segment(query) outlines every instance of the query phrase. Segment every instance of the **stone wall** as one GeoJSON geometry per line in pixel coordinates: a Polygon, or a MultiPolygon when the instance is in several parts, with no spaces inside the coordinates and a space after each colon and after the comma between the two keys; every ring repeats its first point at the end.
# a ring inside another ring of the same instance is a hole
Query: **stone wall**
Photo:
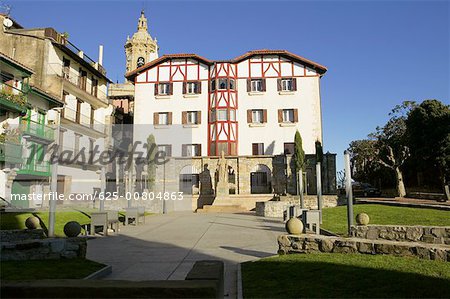
{"type": "Polygon", "coordinates": [[[436,244],[443,244],[450,245],[450,227],[415,226],[402,226],[380,225],[368,225],[366,226],[353,226],[351,229],[351,236],[359,238],[374,240],[381,240],[379,239],[398,241],[421,242],[436,244]]]}
{"type": "Polygon", "coordinates": [[[1,253],[0,258],[2,261],[15,260],[36,260],[40,259],[85,258],[87,245],[86,238],[80,237],[74,238],[56,238],[38,239],[13,242],[0,242],[1,253]]]}
{"type": "Polygon", "coordinates": [[[44,239],[45,237],[44,231],[41,229],[36,229],[32,230],[26,229],[17,229],[15,230],[0,230],[0,242],[12,242],[19,241],[40,239],[44,239]]]}
{"type": "MultiPolygon", "coordinates": [[[[283,213],[287,208],[289,206],[294,205],[298,205],[299,201],[298,197],[288,196],[281,196],[280,201],[276,201],[256,202],[256,216],[281,218],[283,217],[283,213]]],[[[334,195],[323,195],[323,207],[334,207],[338,206],[338,197],[334,195]]],[[[304,197],[305,207],[309,209],[317,209],[317,197],[315,196],[308,195],[304,197]]]]}
{"type": "Polygon", "coordinates": [[[430,244],[411,242],[401,242],[382,240],[372,240],[351,238],[335,237],[331,237],[320,235],[306,235],[280,235],[278,238],[279,254],[314,253],[341,253],[368,254],[372,255],[377,254],[383,254],[399,256],[408,256],[431,260],[446,261],[450,262],[450,247],[443,245],[430,244]]]}

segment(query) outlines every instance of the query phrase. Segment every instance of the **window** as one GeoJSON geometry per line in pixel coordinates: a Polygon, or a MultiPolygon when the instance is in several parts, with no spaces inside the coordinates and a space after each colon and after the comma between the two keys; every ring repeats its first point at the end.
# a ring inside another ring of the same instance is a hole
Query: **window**
{"type": "Polygon", "coordinates": [[[255,80],[251,80],[251,91],[254,92],[261,92],[262,90],[262,79],[257,79],[255,80]]]}
{"type": "Polygon", "coordinates": [[[63,58],[63,78],[65,79],[69,79],[70,75],[70,60],[69,60],[65,58],[63,58]]]}
{"type": "Polygon", "coordinates": [[[234,110],[230,110],[230,112],[229,117],[230,121],[236,121],[236,111],[234,110]]]}
{"type": "Polygon", "coordinates": [[[297,89],[296,78],[282,78],[277,80],[277,90],[280,91],[286,92],[287,91],[296,91],[297,89]]]}
{"type": "Polygon", "coordinates": [[[216,81],[213,79],[211,82],[211,91],[215,91],[216,87],[216,81]]]}
{"type": "Polygon", "coordinates": [[[292,79],[282,79],[281,82],[282,87],[281,90],[284,91],[293,91],[293,88],[292,79]]]}
{"type": "Polygon", "coordinates": [[[75,121],[80,124],[81,122],[81,106],[83,102],[77,98],[77,99],[76,116],[75,121]]]}
{"type": "Polygon", "coordinates": [[[218,89],[227,89],[228,81],[226,78],[222,78],[218,79],[218,89]]]}
{"type": "Polygon", "coordinates": [[[187,114],[187,124],[198,124],[198,112],[196,111],[188,111],[187,114]]]}
{"type": "Polygon", "coordinates": [[[184,86],[184,91],[182,91],[186,94],[197,94],[201,93],[201,87],[200,82],[186,82],[184,86]]]}
{"type": "Polygon", "coordinates": [[[224,121],[228,120],[227,114],[228,114],[226,109],[218,109],[217,112],[217,120],[220,121],[224,121]]]}
{"type": "Polygon", "coordinates": [[[87,71],[85,71],[80,68],[79,70],[78,87],[81,89],[86,90],[87,76],[87,71]]]}
{"type": "Polygon", "coordinates": [[[259,109],[257,110],[252,110],[252,123],[263,123],[263,110],[259,109]]]}
{"type": "Polygon", "coordinates": [[[164,113],[158,113],[158,124],[163,125],[167,125],[169,124],[169,120],[168,113],[166,112],[162,112],[164,113]]]}
{"type": "Polygon", "coordinates": [[[264,144],[262,143],[252,143],[252,155],[264,155],[264,144]]]}
{"type": "Polygon", "coordinates": [[[234,79],[231,79],[229,80],[230,90],[235,90],[235,80],[234,79]]]}
{"type": "Polygon", "coordinates": [[[284,109],[283,111],[282,118],[283,116],[282,121],[286,123],[291,122],[291,123],[294,122],[294,110],[292,109],[284,109]]]}
{"type": "Polygon", "coordinates": [[[92,78],[91,94],[96,97],[97,97],[98,91],[98,80],[93,77],[92,78]]]}
{"type": "Polygon", "coordinates": [[[189,157],[197,156],[201,156],[201,144],[185,144],[183,145],[182,146],[182,156],[189,157]]]}
{"type": "Polygon", "coordinates": [[[171,87],[170,83],[162,83],[158,84],[158,94],[161,95],[169,95],[171,94],[171,90],[170,87],[171,87]]]}
{"type": "Polygon", "coordinates": [[[172,155],[172,146],[170,145],[158,145],[157,147],[157,151],[160,152],[164,152],[166,157],[171,157],[172,155]]]}
{"type": "Polygon", "coordinates": [[[284,154],[289,154],[289,155],[294,153],[294,143],[284,143],[284,154]]]}

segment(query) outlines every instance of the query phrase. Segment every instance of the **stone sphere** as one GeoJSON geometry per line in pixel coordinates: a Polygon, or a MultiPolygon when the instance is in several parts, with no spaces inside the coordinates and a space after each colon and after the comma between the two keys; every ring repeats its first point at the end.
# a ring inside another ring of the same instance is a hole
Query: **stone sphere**
{"type": "Polygon", "coordinates": [[[288,233],[294,235],[298,235],[303,233],[303,224],[301,220],[295,217],[290,219],[286,222],[286,229],[288,233]]]}
{"type": "Polygon", "coordinates": [[[81,232],[81,226],[78,222],[74,221],[69,221],[71,222],[66,223],[64,227],[64,232],[67,237],[77,237],[81,232]]]}
{"type": "Polygon", "coordinates": [[[356,217],[356,221],[358,225],[368,225],[369,223],[370,218],[369,217],[366,213],[358,213],[356,217]]]}
{"type": "Polygon", "coordinates": [[[27,218],[25,222],[25,226],[29,229],[36,229],[40,227],[40,222],[39,218],[38,218],[34,216],[31,216],[27,218]]]}

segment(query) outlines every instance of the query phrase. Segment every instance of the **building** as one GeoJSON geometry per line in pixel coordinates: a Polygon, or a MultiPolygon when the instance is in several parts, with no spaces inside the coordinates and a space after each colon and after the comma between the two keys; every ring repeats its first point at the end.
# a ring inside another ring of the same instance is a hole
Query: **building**
{"type": "MultiPolygon", "coordinates": [[[[113,110],[107,97],[107,85],[111,82],[106,76],[106,72],[102,64],[103,49],[100,45],[98,61],[94,61],[80,49],[68,40],[68,35],[59,33],[52,28],[24,28],[14,21],[3,21],[10,18],[5,15],[0,15],[0,21],[3,25],[0,31],[0,51],[35,72],[29,78],[30,91],[27,96],[32,107],[31,111],[21,117],[21,124],[26,120],[30,123],[30,131],[37,123],[52,124],[59,132],[58,136],[51,136],[52,141],[59,141],[61,155],[66,154],[65,163],[61,163],[58,168],[58,193],[67,195],[75,193],[92,194],[94,189],[100,187],[100,178],[99,173],[102,165],[88,162],[85,156],[97,146],[100,151],[109,147],[111,142],[109,138],[110,134],[111,115],[113,110]],[[39,104],[32,99],[36,97],[44,98],[49,104],[39,104]],[[64,105],[63,109],[51,110],[53,107],[64,105]]],[[[25,188],[17,191],[22,194],[26,192],[25,188]]]]}
{"type": "MultiPolygon", "coordinates": [[[[294,147],[294,136],[297,129],[301,134],[308,164],[306,173],[308,192],[315,193],[315,141],[322,141],[322,124],[320,82],[328,68],[285,50],[264,50],[250,51],[233,59],[222,61],[213,61],[195,54],[173,54],[161,56],[126,74],[127,79],[135,83],[134,106],[134,140],[145,140],[145,134],[153,133],[158,148],[173,158],[172,163],[178,162],[172,168],[172,178],[178,181],[177,190],[202,195],[202,177],[208,172],[214,188],[217,157],[223,152],[228,160],[230,193],[245,195],[251,194],[296,193],[295,178],[290,163],[294,147]]],[[[335,193],[335,154],[325,154],[322,170],[323,190],[325,194],[335,193]]],[[[139,178],[141,172],[136,171],[136,181],[147,181],[143,170],[144,179],[139,178]]]]}

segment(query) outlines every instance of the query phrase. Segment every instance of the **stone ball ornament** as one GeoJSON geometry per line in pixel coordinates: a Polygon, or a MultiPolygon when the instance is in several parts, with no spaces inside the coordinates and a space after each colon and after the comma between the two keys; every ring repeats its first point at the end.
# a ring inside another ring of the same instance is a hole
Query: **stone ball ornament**
{"type": "Polygon", "coordinates": [[[364,225],[364,226],[369,224],[370,219],[368,215],[365,213],[358,213],[356,217],[356,221],[358,225],[364,225]]]}
{"type": "Polygon", "coordinates": [[[301,220],[295,217],[290,219],[286,222],[286,231],[290,234],[295,235],[299,235],[303,233],[303,224],[301,220]]]}
{"type": "Polygon", "coordinates": [[[67,237],[77,237],[81,232],[81,226],[78,222],[74,221],[69,221],[71,222],[67,222],[64,227],[64,232],[67,237]]]}
{"type": "Polygon", "coordinates": [[[34,216],[29,216],[25,221],[25,226],[29,229],[36,229],[40,227],[40,222],[39,218],[38,218],[34,216]]]}

